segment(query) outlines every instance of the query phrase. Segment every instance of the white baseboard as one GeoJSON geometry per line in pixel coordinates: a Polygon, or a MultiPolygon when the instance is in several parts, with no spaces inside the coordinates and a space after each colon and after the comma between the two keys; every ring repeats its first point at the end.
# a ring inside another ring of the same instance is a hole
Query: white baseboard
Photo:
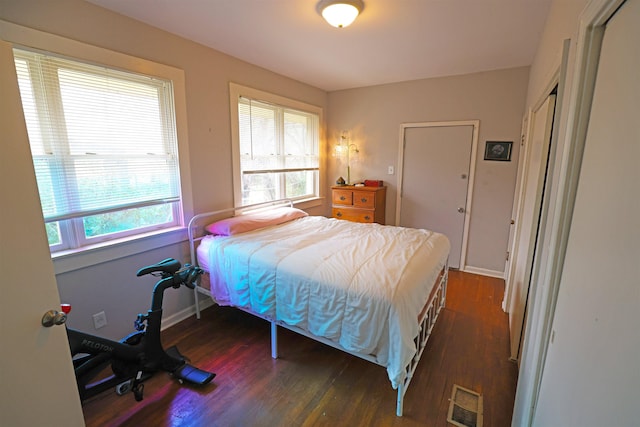
{"type": "MultiPolygon", "coordinates": [[[[164,330],[170,327],[191,316],[195,316],[196,312],[196,308],[194,304],[178,312],[166,317],[163,317],[161,330],[164,330]]],[[[213,300],[209,298],[201,298],[199,305],[201,311],[213,305],[214,305],[213,300]]]]}
{"type": "Polygon", "coordinates": [[[468,266],[467,266],[462,270],[465,272],[496,278],[504,279],[505,277],[504,278],[505,273],[501,271],[495,271],[476,267],[468,266]]]}

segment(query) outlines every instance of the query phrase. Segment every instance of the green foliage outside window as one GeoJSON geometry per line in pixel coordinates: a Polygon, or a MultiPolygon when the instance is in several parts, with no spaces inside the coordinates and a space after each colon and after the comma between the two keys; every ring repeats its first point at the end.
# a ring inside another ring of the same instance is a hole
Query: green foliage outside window
{"type": "Polygon", "coordinates": [[[173,220],[173,210],[170,204],[169,204],[126,210],[91,216],[83,218],[85,234],[87,238],[145,227],[157,224],[164,224],[173,220]]]}

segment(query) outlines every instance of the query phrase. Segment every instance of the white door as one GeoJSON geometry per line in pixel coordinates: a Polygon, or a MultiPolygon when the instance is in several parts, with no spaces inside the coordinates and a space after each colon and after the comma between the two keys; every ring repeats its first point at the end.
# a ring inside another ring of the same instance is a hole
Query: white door
{"type": "MultiPolygon", "coordinates": [[[[533,113],[530,110],[523,119],[520,144],[518,166],[519,164],[516,181],[516,186],[512,211],[508,244],[508,253],[505,262],[505,282],[510,284],[510,278],[513,270],[514,262],[516,235],[516,219],[518,215],[518,209],[520,205],[520,198],[522,197],[523,165],[525,164],[526,152],[524,141],[528,131],[529,121],[530,117],[533,113]]],[[[506,287],[503,303],[503,310],[508,311],[506,305],[508,294],[508,287],[506,287]]]]}
{"type": "Polygon", "coordinates": [[[538,109],[532,114],[532,130],[527,142],[526,153],[526,160],[523,172],[524,179],[517,221],[515,253],[511,255],[518,260],[513,270],[509,276],[509,312],[511,355],[511,359],[518,359],[520,346],[520,342],[527,303],[533,258],[540,216],[540,209],[546,175],[546,170],[555,106],[555,95],[550,95],[538,109]]]}
{"type": "Polygon", "coordinates": [[[464,234],[467,208],[467,200],[471,170],[471,157],[474,138],[474,125],[461,125],[459,126],[430,126],[410,127],[405,129],[399,216],[399,226],[428,229],[442,233],[449,238],[451,245],[449,264],[451,268],[461,268],[462,262],[464,234]]]}
{"type": "Polygon", "coordinates": [[[0,269],[2,276],[2,307],[0,311],[1,344],[0,375],[0,426],[45,426],[60,425],[76,427],[84,425],[82,410],[75,382],[70,352],[64,326],[46,328],[41,325],[42,316],[47,310],[61,307],[46,236],[26,130],[18,89],[11,45],[0,40],[0,125],[3,151],[0,166],[0,196],[3,204],[0,210],[0,269]]]}

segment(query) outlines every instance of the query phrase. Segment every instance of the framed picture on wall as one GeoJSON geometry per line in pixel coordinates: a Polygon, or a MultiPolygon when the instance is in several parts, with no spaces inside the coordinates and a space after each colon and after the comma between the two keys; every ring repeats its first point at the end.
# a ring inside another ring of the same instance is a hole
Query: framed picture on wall
{"type": "Polygon", "coordinates": [[[512,145],[512,141],[486,141],[485,149],[484,160],[499,161],[510,161],[512,145]]]}

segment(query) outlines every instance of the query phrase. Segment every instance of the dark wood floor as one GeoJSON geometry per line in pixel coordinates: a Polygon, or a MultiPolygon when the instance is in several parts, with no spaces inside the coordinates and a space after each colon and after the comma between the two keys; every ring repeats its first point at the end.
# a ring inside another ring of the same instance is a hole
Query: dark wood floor
{"type": "Polygon", "coordinates": [[[516,383],[517,365],[509,360],[508,318],[501,310],[504,280],[451,271],[446,309],[442,311],[405,398],[404,417],[395,417],[396,391],[391,388],[385,369],[285,330],[279,332],[280,359],[271,360],[269,324],[233,308],[213,307],[204,311],[201,320],[188,319],[162,332],[165,347],[176,344],[195,366],[218,373],[212,383],[201,388],[182,386],[162,372],[146,382],[144,401],[136,403],[131,393],[121,397],[108,391],[83,405],[87,426],[387,426],[448,426],[446,418],[453,385],[457,384],[484,395],[484,426],[510,426],[516,383]]]}

